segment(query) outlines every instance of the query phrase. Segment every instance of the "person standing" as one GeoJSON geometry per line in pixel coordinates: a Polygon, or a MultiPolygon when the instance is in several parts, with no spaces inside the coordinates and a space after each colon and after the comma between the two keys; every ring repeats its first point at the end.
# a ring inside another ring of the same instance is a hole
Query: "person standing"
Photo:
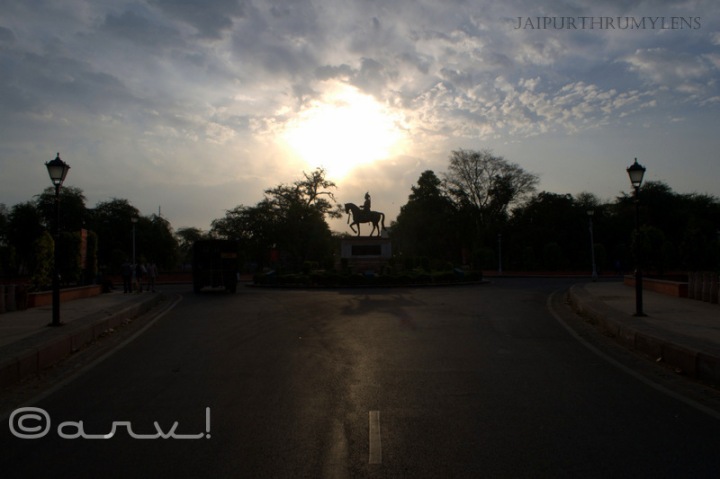
{"type": "Polygon", "coordinates": [[[121,274],[123,282],[123,289],[124,293],[128,293],[132,292],[132,285],[133,267],[127,259],[121,266],[121,274]]]}
{"type": "Polygon", "coordinates": [[[146,288],[148,291],[155,292],[155,283],[156,277],[158,273],[157,267],[155,263],[151,261],[146,266],[146,273],[147,281],[146,288]]]}
{"type": "Polygon", "coordinates": [[[141,294],[142,290],[142,284],[143,278],[146,273],[146,269],[143,263],[140,262],[136,264],[135,271],[135,280],[136,292],[141,294]]]}

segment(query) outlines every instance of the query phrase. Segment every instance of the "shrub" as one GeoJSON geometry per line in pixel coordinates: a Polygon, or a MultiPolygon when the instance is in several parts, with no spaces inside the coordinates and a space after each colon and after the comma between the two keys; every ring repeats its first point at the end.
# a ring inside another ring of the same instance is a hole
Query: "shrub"
{"type": "Polygon", "coordinates": [[[33,289],[38,290],[48,289],[52,282],[54,250],[55,245],[52,236],[46,231],[35,241],[35,253],[36,265],[31,278],[33,289]]]}

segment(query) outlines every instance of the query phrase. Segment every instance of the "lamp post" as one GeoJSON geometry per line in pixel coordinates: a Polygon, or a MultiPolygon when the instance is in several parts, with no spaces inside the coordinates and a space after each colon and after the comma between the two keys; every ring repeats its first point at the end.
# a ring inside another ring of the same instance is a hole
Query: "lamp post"
{"type": "Polygon", "coordinates": [[[60,317],[59,271],[58,268],[59,259],[58,248],[59,234],[60,212],[59,197],[60,189],[70,168],[68,164],[62,161],[58,152],[55,159],[45,163],[50,178],[55,188],[55,212],[56,218],[54,230],[54,250],[52,286],[53,290],[52,297],[52,319],[51,326],[61,326],[60,317]]]}
{"type": "Polygon", "coordinates": [[[589,219],[590,245],[591,247],[592,269],[592,280],[593,282],[597,281],[598,276],[596,266],[594,249],[594,245],[593,224],[592,219],[594,214],[594,210],[587,210],[587,214],[589,219]]]}
{"type": "Polygon", "coordinates": [[[640,221],[639,198],[639,191],[646,168],[639,164],[636,157],[633,165],[627,168],[627,172],[634,190],[635,212],[635,227],[636,239],[635,243],[636,261],[635,279],[636,301],[636,311],[634,315],[639,317],[646,316],[643,310],[643,297],[641,248],[639,243],[640,239],[640,221]]]}

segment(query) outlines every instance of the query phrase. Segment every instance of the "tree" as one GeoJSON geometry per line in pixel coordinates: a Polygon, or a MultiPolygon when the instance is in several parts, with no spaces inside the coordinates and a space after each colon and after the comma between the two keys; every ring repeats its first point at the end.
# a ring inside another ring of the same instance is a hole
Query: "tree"
{"type": "Polygon", "coordinates": [[[132,234],[133,226],[132,219],[140,216],[139,210],[130,204],[128,200],[114,198],[110,200],[98,203],[95,208],[89,211],[89,225],[91,230],[95,231],[98,236],[97,254],[99,266],[111,273],[119,272],[120,266],[124,260],[130,258],[132,250],[132,234]]]}
{"type": "Polygon", "coordinates": [[[57,252],[58,262],[57,266],[60,277],[61,283],[65,285],[81,283],[82,277],[82,271],[80,261],[80,255],[81,239],[79,231],[73,232],[64,231],[58,235],[54,244],[54,248],[57,252]]]}
{"type": "MultiPolygon", "coordinates": [[[[81,189],[73,186],[69,186],[60,188],[59,200],[60,206],[59,212],[60,216],[59,231],[64,232],[77,232],[84,227],[88,214],[85,204],[86,199],[81,189]]],[[[48,187],[41,194],[36,197],[36,203],[38,211],[41,216],[43,224],[49,231],[54,232],[57,218],[55,191],[55,187],[48,187]]]]}
{"type": "Polygon", "coordinates": [[[138,245],[141,256],[145,261],[151,261],[157,263],[158,267],[165,269],[173,269],[177,263],[178,257],[178,244],[169,222],[161,216],[153,214],[149,217],[141,217],[138,222],[138,229],[139,241],[138,245]]]}
{"type": "Polygon", "coordinates": [[[568,194],[562,195],[543,191],[529,200],[526,204],[515,208],[503,239],[507,246],[506,253],[515,265],[522,269],[530,269],[541,268],[554,270],[566,267],[568,261],[578,263],[580,258],[585,259],[589,254],[589,241],[588,222],[586,212],[577,207],[572,196],[568,194]],[[523,261],[532,260],[531,264],[523,261]],[[538,258],[542,259],[539,263],[538,258]]]}
{"type": "Polygon", "coordinates": [[[192,263],[192,248],[194,243],[199,240],[204,239],[209,236],[197,227],[185,227],[179,229],[175,232],[178,249],[179,258],[183,263],[188,264],[192,263]]]}
{"type": "Polygon", "coordinates": [[[15,249],[15,254],[17,258],[16,270],[15,274],[32,274],[36,264],[36,258],[34,248],[35,243],[46,230],[42,225],[42,218],[34,202],[28,202],[30,201],[14,205],[10,213],[7,228],[7,236],[8,244],[15,249]]]}
{"type": "MultiPolygon", "coordinates": [[[[661,258],[663,262],[655,261],[655,266],[660,271],[678,269],[687,270],[706,269],[717,269],[720,265],[720,245],[718,241],[717,226],[720,222],[720,202],[713,196],[695,193],[689,194],[677,194],[666,183],[658,181],[648,181],[640,189],[640,216],[641,226],[655,227],[663,236],[662,251],[655,251],[662,244],[659,240],[652,242],[644,241],[640,243],[653,251],[643,250],[643,256],[661,258]]],[[[635,206],[634,197],[626,194],[617,198],[612,208],[615,218],[615,222],[612,227],[616,234],[616,241],[635,244],[629,233],[634,232],[635,206]]],[[[659,233],[654,232],[655,238],[659,237],[659,233]]]]}
{"type": "Polygon", "coordinates": [[[10,244],[8,240],[8,236],[10,213],[9,209],[4,204],[0,203],[0,275],[8,275],[13,265],[14,253],[14,249],[10,244]]]}
{"type": "Polygon", "coordinates": [[[273,248],[281,250],[284,266],[298,271],[305,261],[326,262],[332,255],[332,241],[329,227],[324,217],[340,217],[342,213],[340,205],[333,205],[334,196],[331,190],[336,184],[325,179],[325,171],[320,168],[309,174],[303,173],[303,178],[289,185],[284,184],[265,190],[265,198],[253,207],[240,206],[227,211],[224,218],[214,220],[211,225],[211,235],[240,240],[247,252],[254,257],[259,266],[266,263],[269,250],[273,248]]]}
{"type": "Polygon", "coordinates": [[[7,245],[7,239],[9,219],[10,212],[5,204],[0,203],[0,247],[7,245]]]}
{"type": "Polygon", "coordinates": [[[226,211],[225,217],[211,221],[210,236],[236,240],[240,242],[242,251],[261,268],[266,263],[270,249],[277,245],[278,231],[276,215],[267,203],[262,202],[253,207],[241,205],[226,211]]]}
{"type": "Polygon", "coordinates": [[[179,248],[183,251],[191,249],[193,244],[197,241],[206,238],[207,235],[201,229],[194,227],[184,227],[180,228],[175,232],[178,243],[179,248]]]}
{"type": "Polygon", "coordinates": [[[52,283],[54,256],[54,250],[55,244],[52,237],[48,231],[44,231],[35,241],[32,246],[33,247],[35,259],[32,271],[31,282],[34,290],[39,290],[48,289],[52,283]]]}
{"type": "Polygon", "coordinates": [[[337,188],[335,184],[325,178],[326,173],[324,169],[318,168],[309,174],[303,172],[304,179],[296,181],[291,185],[282,184],[274,188],[265,190],[266,200],[274,207],[282,209],[289,209],[296,207],[303,209],[314,209],[324,217],[338,218],[342,216],[341,205],[332,203],[335,199],[331,189],[337,188]]]}
{"type": "Polygon", "coordinates": [[[508,162],[504,158],[495,156],[488,150],[477,151],[465,150],[456,150],[451,153],[448,169],[445,177],[451,197],[462,207],[471,207],[476,210],[482,222],[489,220],[488,215],[505,215],[508,207],[518,202],[534,191],[538,181],[538,177],[531,173],[527,172],[517,164],[508,162]]]}
{"type": "Polygon", "coordinates": [[[535,190],[538,180],[537,175],[527,172],[516,163],[511,163],[501,157],[495,156],[488,150],[477,151],[467,150],[455,150],[451,154],[445,180],[449,196],[453,199],[457,212],[457,229],[463,240],[464,245],[475,257],[474,250],[482,250],[488,244],[494,244],[497,235],[508,219],[508,209],[512,206],[517,205],[535,190]]]}
{"type": "Polygon", "coordinates": [[[455,210],[452,202],[442,188],[442,181],[430,170],[425,170],[417,180],[417,185],[413,185],[407,203],[402,206],[399,214],[391,229],[391,235],[398,251],[402,253],[409,263],[405,266],[411,266],[425,258],[439,262],[457,262],[460,255],[460,248],[454,226],[455,210]]]}
{"type": "Polygon", "coordinates": [[[98,272],[98,266],[97,251],[98,239],[97,234],[93,231],[88,231],[86,239],[86,260],[84,272],[84,279],[85,283],[89,284],[96,280],[98,272]]]}

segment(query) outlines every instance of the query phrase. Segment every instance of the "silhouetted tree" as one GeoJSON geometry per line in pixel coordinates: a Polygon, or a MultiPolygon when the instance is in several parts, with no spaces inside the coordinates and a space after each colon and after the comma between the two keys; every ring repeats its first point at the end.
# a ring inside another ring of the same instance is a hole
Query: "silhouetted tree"
{"type": "Polygon", "coordinates": [[[402,253],[408,263],[404,266],[413,266],[423,258],[444,262],[459,263],[461,251],[456,228],[456,211],[453,204],[442,187],[442,182],[431,169],[423,172],[417,181],[417,185],[413,185],[407,203],[402,206],[399,214],[391,229],[391,237],[397,250],[402,253]]]}
{"type": "Polygon", "coordinates": [[[529,200],[525,205],[515,208],[503,238],[506,249],[506,255],[519,269],[533,269],[540,268],[554,270],[567,268],[583,252],[590,254],[588,222],[586,213],[577,207],[572,196],[568,194],[563,195],[546,192],[541,192],[529,200]],[[529,264],[522,262],[523,257],[533,261],[529,264]]]}
{"type": "Polygon", "coordinates": [[[509,207],[525,198],[534,191],[539,179],[535,174],[527,172],[517,164],[509,162],[501,157],[495,156],[488,150],[477,151],[465,150],[456,150],[451,153],[448,170],[445,176],[449,193],[460,207],[472,207],[476,212],[481,224],[490,219],[492,215],[505,215],[509,207]]]}
{"type": "Polygon", "coordinates": [[[520,203],[535,190],[538,180],[537,176],[526,171],[517,164],[509,162],[501,157],[495,156],[489,151],[456,150],[451,153],[448,169],[445,178],[448,192],[453,201],[458,212],[460,231],[468,248],[473,249],[485,248],[487,244],[494,244],[496,235],[507,220],[509,208],[520,203]]]}
{"type": "MultiPolygon", "coordinates": [[[[88,212],[85,205],[86,198],[80,188],[71,186],[65,186],[60,188],[59,200],[60,206],[59,212],[60,216],[59,230],[62,232],[78,232],[87,225],[85,225],[88,216],[88,212]]],[[[43,225],[52,233],[54,233],[57,219],[55,193],[55,187],[48,187],[41,194],[36,197],[36,204],[38,211],[42,218],[43,225]]]]}
{"type": "Polygon", "coordinates": [[[333,204],[334,198],[331,189],[335,188],[335,184],[325,179],[325,171],[319,168],[310,174],[303,173],[303,178],[290,185],[282,184],[265,191],[265,198],[255,206],[249,207],[241,205],[227,212],[224,218],[214,220],[211,225],[211,235],[220,237],[240,240],[248,254],[255,258],[259,266],[267,263],[269,249],[275,248],[282,252],[285,266],[296,270],[300,269],[305,261],[326,262],[332,257],[332,238],[325,217],[341,217],[341,206],[333,204]]]}
{"type": "Polygon", "coordinates": [[[9,244],[8,237],[8,233],[10,216],[10,212],[6,205],[0,203],[0,277],[4,276],[8,276],[14,265],[15,249],[9,244]]]}
{"type": "Polygon", "coordinates": [[[180,260],[184,263],[188,264],[192,264],[192,246],[196,241],[207,238],[209,235],[198,228],[194,227],[185,227],[177,230],[175,234],[178,245],[178,252],[180,260]]]}
{"type": "Polygon", "coordinates": [[[32,246],[34,251],[34,262],[30,280],[34,290],[42,290],[49,289],[51,285],[52,279],[54,256],[54,242],[50,233],[45,229],[35,241],[32,246]]]}
{"type": "Polygon", "coordinates": [[[160,269],[172,269],[176,266],[178,259],[178,244],[169,222],[164,218],[158,215],[153,214],[148,217],[140,216],[136,225],[136,249],[137,261],[154,261],[160,269]]]}
{"type": "Polygon", "coordinates": [[[15,274],[26,275],[32,274],[36,265],[35,256],[35,243],[41,236],[46,231],[42,224],[43,220],[34,202],[30,201],[14,205],[10,212],[7,228],[7,240],[9,244],[14,249],[17,260],[15,274]]]}
{"type": "Polygon", "coordinates": [[[132,219],[140,217],[139,210],[130,204],[128,199],[113,199],[98,203],[94,209],[90,210],[89,221],[90,229],[96,232],[98,236],[98,263],[101,268],[112,274],[118,273],[123,260],[130,258],[132,251],[132,219]]]}
{"type": "Polygon", "coordinates": [[[0,203],[0,246],[7,246],[7,239],[9,219],[10,212],[5,204],[0,203]]]}

